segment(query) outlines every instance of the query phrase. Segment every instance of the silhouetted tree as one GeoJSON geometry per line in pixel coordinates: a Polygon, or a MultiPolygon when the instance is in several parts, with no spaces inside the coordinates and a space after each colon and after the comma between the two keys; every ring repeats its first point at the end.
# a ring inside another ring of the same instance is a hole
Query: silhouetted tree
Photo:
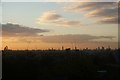
{"type": "Polygon", "coordinates": [[[7,45],[4,49],[4,50],[8,50],[8,46],[7,45]]]}

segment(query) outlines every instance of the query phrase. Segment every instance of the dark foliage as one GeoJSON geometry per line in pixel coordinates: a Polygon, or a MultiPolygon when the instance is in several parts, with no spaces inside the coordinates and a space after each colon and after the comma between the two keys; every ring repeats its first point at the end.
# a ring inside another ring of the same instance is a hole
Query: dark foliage
{"type": "Polygon", "coordinates": [[[80,50],[74,51],[76,50],[71,50],[67,51],[65,50],[59,51],[61,50],[44,50],[46,51],[38,50],[33,50],[29,51],[27,50],[25,51],[3,51],[3,78],[1,79],[6,80],[11,80],[18,79],[25,80],[23,79],[30,80],[89,80],[120,80],[120,75],[119,71],[120,65],[120,55],[118,51],[119,50],[80,50]]]}

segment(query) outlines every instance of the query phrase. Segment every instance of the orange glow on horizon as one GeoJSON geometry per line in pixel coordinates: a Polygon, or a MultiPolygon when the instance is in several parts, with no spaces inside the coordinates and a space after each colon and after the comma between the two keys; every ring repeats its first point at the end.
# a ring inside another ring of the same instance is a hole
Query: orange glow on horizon
{"type": "MultiPolygon", "coordinates": [[[[97,43],[99,44],[87,43],[73,44],[75,43],[71,44],[73,43],[63,43],[65,44],[57,43],[46,43],[42,42],[36,43],[27,43],[23,42],[19,41],[21,42],[15,42],[17,43],[13,42],[15,43],[10,42],[6,42],[6,44],[3,40],[2,44],[2,48],[3,50],[5,46],[8,46],[9,49],[14,50],[40,50],[38,49],[42,50],[53,49],[51,48],[56,49],[60,49],[61,50],[63,45],[64,49],[67,48],[69,48],[74,49],[75,47],[75,46],[79,49],[89,48],[90,49],[94,49],[98,47],[102,47],[103,46],[107,48],[108,46],[107,44],[103,44],[97,43]]],[[[117,44],[113,44],[109,46],[111,47],[112,48],[117,48],[117,44]]]]}
{"type": "Polygon", "coordinates": [[[8,46],[9,49],[16,50],[38,50],[38,49],[42,50],[53,49],[51,48],[56,49],[60,49],[61,50],[63,45],[64,49],[69,48],[74,49],[76,47],[79,49],[89,48],[90,49],[95,49],[95,48],[104,46],[106,49],[109,45],[111,48],[118,48],[118,44],[116,43],[108,43],[110,44],[105,43],[107,44],[98,42],[96,43],[92,42],[91,44],[91,42],[79,43],[50,43],[44,42],[40,40],[35,40],[38,38],[33,38],[31,37],[23,39],[22,39],[19,37],[3,37],[2,40],[2,51],[6,45],[7,46],[8,46]],[[26,40],[31,40],[31,42],[30,42],[26,40]]]}

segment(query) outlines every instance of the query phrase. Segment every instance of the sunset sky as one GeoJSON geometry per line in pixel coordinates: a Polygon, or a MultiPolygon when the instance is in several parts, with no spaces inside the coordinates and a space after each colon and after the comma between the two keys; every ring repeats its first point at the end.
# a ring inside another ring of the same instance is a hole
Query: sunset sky
{"type": "Polygon", "coordinates": [[[2,28],[3,34],[2,38],[3,48],[7,45],[10,49],[46,49],[50,48],[61,49],[61,46],[65,46],[63,47],[67,48],[69,47],[72,48],[75,46],[79,48],[87,48],[85,47],[91,48],[95,48],[99,46],[104,46],[106,47],[111,46],[112,48],[116,48],[119,46],[117,45],[118,39],[118,6],[116,2],[3,2],[2,5],[2,28]]]}

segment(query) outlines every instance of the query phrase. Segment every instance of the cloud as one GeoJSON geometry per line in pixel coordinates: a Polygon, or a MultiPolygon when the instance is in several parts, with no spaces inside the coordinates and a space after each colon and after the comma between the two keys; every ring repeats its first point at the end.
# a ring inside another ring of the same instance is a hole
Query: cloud
{"type": "Polygon", "coordinates": [[[58,14],[54,11],[46,11],[48,12],[44,12],[42,16],[38,19],[40,22],[48,22],[55,21],[61,18],[61,15],[58,14]]]}
{"type": "Polygon", "coordinates": [[[2,24],[2,33],[3,37],[7,37],[5,36],[10,37],[19,37],[24,36],[28,37],[31,36],[36,37],[34,36],[39,36],[38,33],[50,32],[48,31],[50,30],[39,29],[33,28],[22,26],[18,24],[6,23],[8,24],[2,24]]]}
{"type": "MultiPolygon", "coordinates": [[[[87,34],[67,34],[63,35],[53,35],[49,36],[51,35],[47,36],[35,37],[26,37],[28,38],[24,37],[18,38],[16,42],[19,41],[17,42],[21,41],[27,43],[29,42],[34,43],[40,43],[41,41],[45,43],[66,43],[64,44],[69,43],[89,43],[104,42],[110,42],[108,43],[113,42],[114,42],[113,39],[117,37],[113,36],[95,36],[87,34]]],[[[13,39],[11,37],[12,42],[13,41],[14,37],[13,39]]]]}
{"type": "Polygon", "coordinates": [[[55,24],[59,26],[70,27],[80,27],[82,25],[79,21],[75,21],[71,20],[62,19],[53,23],[55,23],[55,24]]]}
{"type": "Polygon", "coordinates": [[[110,21],[104,21],[104,25],[105,24],[111,23],[112,20],[112,23],[112,24],[116,24],[117,23],[116,20],[118,16],[118,3],[116,2],[81,2],[79,3],[74,3],[72,4],[74,5],[65,7],[66,10],[74,12],[79,12],[77,13],[81,12],[80,13],[82,12],[85,13],[86,18],[87,17],[95,18],[99,19],[100,22],[103,22],[103,17],[105,19],[106,18],[110,18],[112,19],[111,20],[109,19],[110,21]],[[110,17],[114,17],[116,18],[112,18],[110,17]]]}
{"type": "Polygon", "coordinates": [[[58,26],[70,27],[75,26],[79,26],[83,25],[80,23],[80,21],[75,20],[77,21],[73,20],[69,20],[58,14],[54,11],[47,11],[46,13],[45,11],[42,15],[42,17],[41,15],[39,19],[38,17],[38,22],[36,23],[41,24],[43,23],[44,24],[48,23],[58,26]]]}
{"type": "Polygon", "coordinates": [[[65,7],[65,9],[74,11],[77,10],[78,12],[83,11],[89,11],[99,9],[101,9],[104,8],[102,9],[106,8],[110,8],[117,7],[115,5],[117,4],[114,2],[76,2],[78,3],[75,2],[70,5],[65,7]]]}
{"type": "Polygon", "coordinates": [[[112,24],[116,24],[120,23],[120,20],[119,22],[118,17],[107,17],[109,18],[104,18],[97,22],[98,23],[99,23],[106,24],[104,23],[112,24]]]}
{"type": "Polygon", "coordinates": [[[45,36],[40,39],[44,42],[51,43],[62,43],[60,42],[67,43],[83,43],[92,42],[96,42],[94,40],[104,39],[111,40],[116,37],[114,36],[94,36],[86,34],[70,34],[66,35],[59,35],[49,36],[45,36]]]}
{"type": "MultiPolygon", "coordinates": [[[[61,44],[65,44],[63,45],[70,44],[83,44],[87,47],[91,45],[91,46],[95,45],[97,47],[99,45],[103,46],[104,45],[108,46],[109,45],[116,44],[117,46],[117,42],[112,39],[117,38],[114,36],[96,36],[85,34],[67,34],[65,35],[53,35],[49,36],[51,35],[47,36],[35,37],[27,37],[29,38],[24,37],[18,38],[16,42],[16,40],[14,40],[14,43],[21,42],[21,41],[25,43],[39,43],[37,44],[42,43],[50,43],[52,46],[53,42],[55,44],[59,44],[57,43],[61,44]]],[[[12,38],[11,40],[13,41],[12,38]]]]}
{"type": "Polygon", "coordinates": [[[116,16],[117,18],[118,13],[118,9],[116,8],[112,9],[99,9],[101,10],[97,9],[99,10],[94,10],[88,13],[87,16],[90,17],[107,17],[116,16]]]}

